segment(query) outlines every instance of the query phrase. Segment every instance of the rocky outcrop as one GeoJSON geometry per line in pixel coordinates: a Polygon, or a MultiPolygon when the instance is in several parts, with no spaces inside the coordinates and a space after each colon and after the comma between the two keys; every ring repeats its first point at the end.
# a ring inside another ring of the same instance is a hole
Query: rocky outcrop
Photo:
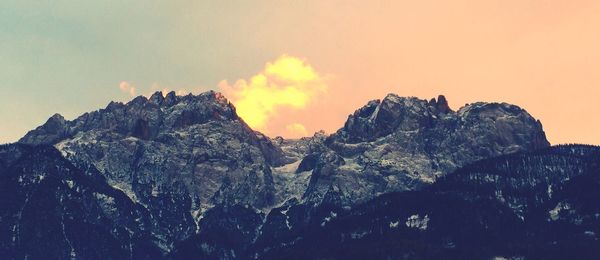
{"type": "Polygon", "coordinates": [[[325,144],[328,149],[318,155],[312,154],[306,157],[303,166],[311,162],[321,162],[315,166],[305,198],[320,199],[334,186],[344,198],[339,199],[348,205],[388,192],[417,189],[452,171],[465,164],[486,158],[523,151],[535,150],[549,146],[540,122],[535,119],[524,110],[516,106],[504,103],[474,103],[461,108],[456,112],[451,110],[445,97],[441,96],[429,102],[415,98],[407,98],[389,94],[381,101],[372,101],[349,116],[343,128],[326,139],[325,144]]]}
{"type": "MultiPolygon", "coordinates": [[[[373,100],[350,116],[342,129],[329,136],[322,132],[299,140],[273,139],[251,129],[237,115],[234,107],[221,94],[210,91],[199,95],[176,96],[173,91],[165,95],[159,91],[148,98],[140,96],[125,104],[112,102],[104,109],[85,114],[71,121],[56,115],[21,139],[20,144],[54,146],[73,166],[97,174],[107,186],[124,194],[135,207],[141,207],[149,242],[165,253],[170,252],[178,241],[193,239],[203,242],[189,244],[176,253],[181,256],[200,248],[206,257],[233,257],[249,248],[226,249],[238,237],[247,246],[260,237],[259,226],[272,208],[294,207],[297,215],[291,218],[281,216],[273,221],[301,229],[314,218],[322,222],[324,218],[333,219],[337,213],[327,209],[353,206],[383,194],[399,191],[418,190],[462,166],[481,159],[517,152],[535,150],[549,145],[539,122],[521,108],[503,103],[473,103],[453,112],[444,96],[429,101],[390,94],[382,100],[373,100]],[[234,240],[215,240],[222,232],[234,240]]],[[[425,215],[418,215],[413,222],[422,228],[425,215]]],[[[263,231],[277,237],[283,227],[263,231]]],[[[10,163],[0,160],[0,171],[10,163]]]]}
{"type": "Polygon", "coordinates": [[[215,205],[231,205],[242,204],[261,209],[272,207],[275,202],[275,190],[271,168],[284,164],[287,160],[280,148],[271,143],[270,139],[250,129],[237,115],[233,106],[220,93],[208,92],[198,95],[177,96],[172,92],[164,96],[158,91],[148,99],[142,96],[136,98],[126,104],[112,102],[105,109],[85,114],[74,120],[67,121],[58,116],[49,119],[47,123],[27,134],[18,142],[32,145],[53,144],[69,160],[80,167],[95,167],[102,173],[110,185],[125,192],[133,201],[147,207],[157,231],[156,238],[165,250],[169,250],[174,242],[195,233],[197,229],[195,222],[203,212],[215,205]]]}
{"type": "Polygon", "coordinates": [[[35,144],[51,144],[66,138],[71,134],[68,123],[62,115],[58,114],[55,114],[47,120],[43,125],[29,132],[25,137],[20,140],[22,143],[35,144]]]}
{"type": "Polygon", "coordinates": [[[445,97],[444,95],[439,95],[437,100],[434,98],[429,101],[429,104],[433,107],[440,113],[446,114],[450,112],[453,112],[449,106],[448,102],[445,97]]]}

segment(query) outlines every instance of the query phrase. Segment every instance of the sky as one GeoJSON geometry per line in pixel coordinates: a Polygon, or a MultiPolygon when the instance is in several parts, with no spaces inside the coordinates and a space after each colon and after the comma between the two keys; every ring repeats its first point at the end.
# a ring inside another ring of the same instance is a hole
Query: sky
{"type": "Polygon", "coordinates": [[[600,47],[600,1],[588,0],[554,1],[531,0],[373,1],[311,1],[121,1],[19,1],[5,0],[0,4],[0,143],[13,142],[57,112],[72,120],[82,113],[105,107],[112,100],[126,102],[136,95],[146,95],[158,90],[173,90],[180,94],[195,93],[211,90],[221,91],[235,104],[245,108],[237,111],[255,128],[272,136],[299,137],[321,129],[331,133],[341,127],[349,114],[372,99],[381,99],[388,93],[429,99],[443,93],[453,109],[478,101],[514,103],[541,120],[550,143],[586,143],[600,145],[600,47]]]}

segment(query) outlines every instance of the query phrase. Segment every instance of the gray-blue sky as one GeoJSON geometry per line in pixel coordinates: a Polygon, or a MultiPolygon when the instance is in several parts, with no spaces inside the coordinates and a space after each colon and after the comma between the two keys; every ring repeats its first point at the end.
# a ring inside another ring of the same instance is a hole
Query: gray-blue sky
{"type": "Polygon", "coordinates": [[[86,111],[94,110],[104,106],[111,100],[126,100],[128,96],[118,90],[119,81],[127,81],[135,85],[141,94],[146,94],[153,84],[197,90],[207,90],[216,86],[219,80],[248,75],[262,66],[264,62],[277,55],[264,50],[260,52],[249,51],[242,38],[250,36],[236,33],[237,29],[222,30],[224,26],[240,26],[229,20],[241,6],[232,9],[227,6],[213,6],[207,3],[164,1],[61,1],[1,1],[0,9],[0,87],[3,93],[0,97],[0,142],[14,141],[26,131],[42,123],[54,113],[60,113],[68,118],[72,118],[86,111]]]}

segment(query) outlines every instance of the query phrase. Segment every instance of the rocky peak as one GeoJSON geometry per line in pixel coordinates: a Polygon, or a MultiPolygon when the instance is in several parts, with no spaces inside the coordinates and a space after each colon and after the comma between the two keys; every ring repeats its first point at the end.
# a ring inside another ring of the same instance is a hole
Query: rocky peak
{"type": "Polygon", "coordinates": [[[501,125],[508,120],[512,123],[525,123],[524,127],[532,126],[539,134],[537,139],[541,145],[535,147],[544,147],[548,145],[540,123],[524,110],[517,106],[504,103],[488,103],[480,102],[466,105],[456,112],[451,109],[445,96],[441,95],[428,101],[412,97],[400,97],[394,94],[388,94],[382,101],[376,100],[371,101],[348,117],[344,126],[333,135],[335,139],[350,143],[357,143],[374,140],[397,132],[420,131],[442,127],[447,128],[455,128],[457,124],[487,124],[490,120],[501,125]]]}
{"type": "MultiPolygon", "coordinates": [[[[93,169],[111,189],[120,190],[139,207],[145,217],[144,229],[151,231],[148,237],[166,253],[177,242],[217,222],[237,230],[236,226],[226,221],[218,214],[211,217],[209,213],[241,207],[251,214],[257,209],[266,212],[278,206],[294,202],[311,210],[313,204],[354,206],[378,195],[398,191],[417,190],[462,166],[481,159],[522,151],[538,149],[549,145],[539,121],[517,106],[503,103],[473,103],[453,112],[442,94],[430,101],[390,94],[379,100],[372,100],[349,116],[343,128],[328,136],[323,132],[297,140],[273,139],[251,129],[237,115],[234,107],[221,93],[210,91],[197,95],[176,96],[175,92],[156,92],[148,98],[140,96],[127,103],[112,102],[104,109],[85,114],[71,121],[56,115],[21,139],[21,143],[54,145],[69,162],[81,168],[93,169]]],[[[297,229],[294,217],[281,217],[285,230],[297,229]]],[[[12,154],[10,158],[0,162],[0,170],[12,163],[15,152],[0,150],[0,154],[12,154]]],[[[263,223],[262,216],[252,220],[257,226],[263,223]]],[[[334,218],[332,211],[326,211],[328,218],[334,218]]]]}
{"type": "Polygon", "coordinates": [[[455,112],[451,110],[445,97],[441,96],[430,101],[423,100],[413,97],[400,97],[394,94],[389,94],[381,102],[372,101],[349,116],[345,126],[326,139],[326,144],[328,149],[306,157],[302,170],[315,168],[305,198],[323,198],[331,186],[337,186],[344,197],[338,201],[358,201],[371,197],[375,194],[393,191],[418,189],[427,184],[465,164],[482,159],[522,151],[529,151],[549,146],[540,122],[518,106],[502,103],[476,103],[468,105],[455,112]],[[347,163],[343,165],[328,162],[325,158],[331,158],[331,150],[347,163]],[[321,165],[314,163],[321,161],[321,165]]]}
{"type": "Polygon", "coordinates": [[[221,92],[213,92],[214,94],[215,100],[216,100],[220,103],[224,105],[232,106],[232,105],[227,99],[221,92]]]}
{"type": "Polygon", "coordinates": [[[164,97],[162,91],[158,91],[154,93],[153,93],[150,98],[149,101],[157,105],[161,105],[164,100],[164,97]]]}
{"type": "Polygon", "coordinates": [[[158,90],[149,98],[139,96],[125,104],[118,102],[110,102],[106,108],[90,113],[86,113],[72,121],[68,121],[59,115],[53,116],[43,125],[29,132],[18,142],[30,144],[54,144],[69,136],[82,132],[93,130],[111,131],[144,139],[156,138],[161,132],[170,131],[174,128],[180,128],[212,121],[230,120],[242,121],[237,115],[233,106],[219,93],[211,91],[196,95],[178,96],[172,91],[165,96],[158,90]]]}
{"type": "Polygon", "coordinates": [[[174,240],[179,240],[195,229],[196,225],[189,225],[205,210],[216,204],[242,204],[262,208],[273,207],[275,192],[271,168],[288,162],[280,148],[272,143],[269,138],[249,128],[237,114],[233,105],[219,92],[210,91],[197,95],[176,96],[172,91],[165,96],[162,92],[156,92],[148,98],[140,96],[125,104],[112,102],[104,109],[85,114],[71,121],[53,117],[47,123],[28,133],[19,142],[27,144],[53,144],[68,160],[83,167],[95,167],[101,172],[111,186],[124,191],[135,202],[144,205],[155,220],[152,225],[162,234],[158,243],[168,250],[174,240]],[[174,209],[169,213],[163,212],[165,208],[174,209]]]}
{"type": "Polygon", "coordinates": [[[27,143],[44,144],[51,143],[69,136],[69,122],[60,114],[56,113],[47,120],[43,125],[39,127],[34,130],[30,131],[30,133],[34,132],[34,134],[24,137],[27,143]]]}
{"type": "Polygon", "coordinates": [[[195,204],[194,210],[204,207],[212,198],[224,179],[232,180],[233,186],[223,191],[232,193],[219,196],[230,201],[246,201],[250,204],[268,206],[269,201],[257,197],[268,198],[272,195],[272,177],[268,167],[281,165],[287,162],[281,149],[273,144],[269,138],[249,128],[237,114],[234,107],[221,93],[210,91],[195,95],[177,96],[174,91],[164,94],[158,90],[148,98],[139,96],[125,104],[112,102],[104,109],[84,114],[71,122],[57,116],[49,119],[47,123],[28,133],[18,142],[26,144],[53,144],[71,160],[95,166],[106,175],[110,183],[128,191],[132,198],[144,198],[160,189],[170,192],[177,186],[184,186],[183,190],[195,204]],[[250,172],[254,178],[248,178],[250,172]]]}
{"type": "Polygon", "coordinates": [[[61,114],[57,113],[53,114],[49,119],[50,120],[63,121],[64,123],[65,119],[61,114]]]}
{"type": "Polygon", "coordinates": [[[47,131],[56,132],[62,131],[66,123],[66,121],[64,117],[60,114],[57,113],[55,114],[49,118],[45,124],[46,128],[47,131]]]}
{"type": "Polygon", "coordinates": [[[174,91],[170,91],[172,92],[167,93],[164,99],[163,103],[168,106],[171,106],[178,101],[176,93],[174,91]]]}
{"type": "Polygon", "coordinates": [[[453,112],[449,106],[447,101],[444,95],[439,95],[437,99],[433,98],[429,101],[429,104],[432,106],[440,113],[446,114],[450,112],[453,112]]]}
{"type": "Polygon", "coordinates": [[[141,106],[146,104],[148,100],[149,99],[142,95],[136,97],[126,104],[129,106],[137,106],[135,105],[141,106]]]}
{"type": "Polygon", "coordinates": [[[105,109],[108,110],[114,110],[119,109],[125,106],[126,105],[121,102],[119,102],[111,101],[107,106],[105,109]]]}
{"type": "Polygon", "coordinates": [[[381,101],[377,100],[371,101],[366,105],[356,111],[354,114],[350,115],[343,128],[335,134],[348,142],[353,143],[375,139],[389,134],[399,128],[406,131],[427,127],[430,122],[429,118],[431,113],[428,102],[414,97],[400,97],[395,94],[389,94],[381,101]]]}

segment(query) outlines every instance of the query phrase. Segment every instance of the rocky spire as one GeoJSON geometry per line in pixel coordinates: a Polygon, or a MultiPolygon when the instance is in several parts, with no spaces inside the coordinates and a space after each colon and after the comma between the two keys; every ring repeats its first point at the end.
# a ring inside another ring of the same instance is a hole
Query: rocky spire
{"type": "Polygon", "coordinates": [[[164,99],[162,91],[157,91],[150,97],[149,101],[154,104],[159,105],[163,102],[164,99]]]}
{"type": "Polygon", "coordinates": [[[435,108],[439,113],[446,114],[450,112],[453,112],[453,110],[449,107],[448,102],[444,95],[439,95],[436,101],[436,98],[432,98],[429,102],[429,105],[435,108]]]}
{"type": "Polygon", "coordinates": [[[448,113],[452,111],[448,104],[448,102],[445,97],[444,95],[439,95],[436,103],[436,107],[439,112],[444,114],[448,113]]]}

